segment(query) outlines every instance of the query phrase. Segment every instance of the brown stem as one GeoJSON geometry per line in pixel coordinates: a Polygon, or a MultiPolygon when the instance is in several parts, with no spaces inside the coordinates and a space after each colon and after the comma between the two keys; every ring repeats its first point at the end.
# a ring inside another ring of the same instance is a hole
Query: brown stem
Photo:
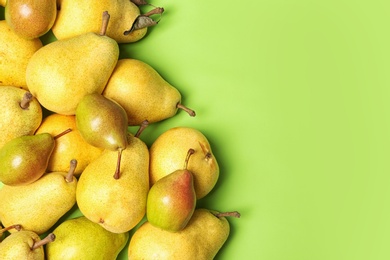
{"type": "Polygon", "coordinates": [[[180,103],[179,102],[176,106],[176,107],[185,111],[192,117],[196,116],[196,115],[195,111],[187,107],[180,103]]]}
{"type": "Polygon", "coordinates": [[[67,174],[65,178],[66,182],[70,183],[73,182],[73,178],[75,170],[77,166],[77,161],[76,159],[72,159],[70,162],[70,167],[67,174]]]}
{"type": "Polygon", "coordinates": [[[137,132],[136,131],[135,137],[136,137],[138,138],[145,128],[149,125],[149,121],[148,120],[144,120],[140,126],[137,132]]]}
{"type": "Polygon", "coordinates": [[[101,30],[99,34],[101,35],[99,36],[105,36],[106,34],[107,29],[110,18],[110,16],[108,12],[109,11],[104,11],[102,17],[102,25],[101,30]]]}
{"type": "Polygon", "coordinates": [[[164,8],[160,7],[157,7],[144,14],[142,15],[145,16],[150,17],[151,15],[158,14],[162,14],[164,12],[164,8]]]}
{"type": "Polygon", "coordinates": [[[23,96],[23,97],[20,103],[20,107],[23,109],[28,109],[29,107],[30,102],[33,100],[33,96],[30,92],[26,92],[23,96]]]}
{"type": "Polygon", "coordinates": [[[5,233],[3,232],[8,231],[12,229],[17,229],[15,230],[20,231],[22,228],[22,226],[18,224],[14,224],[16,225],[13,225],[6,227],[2,229],[0,229],[0,234],[5,233]]]}
{"type": "Polygon", "coordinates": [[[31,250],[34,250],[50,242],[53,242],[54,241],[56,237],[55,237],[54,233],[49,233],[46,237],[39,241],[37,241],[32,245],[31,250]]]}
{"type": "Polygon", "coordinates": [[[187,169],[188,163],[191,155],[195,153],[195,150],[191,148],[190,148],[187,153],[186,160],[185,158],[184,167],[182,168],[187,169]]]}
{"type": "Polygon", "coordinates": [[[118,156],[116,168],[115,172],[113,177],[115,178],[113,179],[119,179],[120,177],[120,166],[122,153],[123,149],[121,148],[119,148],[118,151],[118,156]]]}
{"type": "Polygon", "coordinates": [[[215,216],[219,218],[224,217],[233,217],[240,218],[240,216],[241,216],[239,212],[235,211],[231,211],[233,212],[222,212],[214,214],[215,216]]]}
{"type": "Polygon", "coordinates": [[[135,5],[139,6],[144,5],[149,5],[149,3],[144,0],[131,0],[131,3],[132,1],[135,5]]]}
{"type": "Polygon", "coordinates": [[[60,133],[53,137],[55,139],[57,139],[62,136],[72,131],[72,130],[73,129],[69,128],[64,131],[60,133]]]}

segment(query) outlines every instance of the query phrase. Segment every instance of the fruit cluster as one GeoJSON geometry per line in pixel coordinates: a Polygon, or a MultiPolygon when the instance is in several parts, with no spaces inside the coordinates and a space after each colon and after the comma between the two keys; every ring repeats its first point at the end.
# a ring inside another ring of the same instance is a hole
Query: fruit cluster
{"type": "Polygon", "coordinates": [[[142,0],[95,1],[93,9],[90,1],[54,0],[41,1],[25,0],[8,0],[0,5],[5,5],[5,20],[0,20],[0,111],[1,115],[0,128],[0,221],[4,228],[0,230],[0,259],[116,259],[121,251],[127,250],[128,259],[213,259],[229,236],[229,223],[225,216],[240,217],[238,212],[221,212],[197,207],[197,201],[207,195],[214,187],[219,177],[219,167],[206,136],[193,127],[175,126],[158,136],[149,148],[141,139],[142,131],[150,124],[170,119],[181,109],[195,117],[195,112],[182,104],[180,92],[160,75],[154,68],[142,61],[130,58],[119,59],[119,44],[128,44],[145,38],[148,27],[158,24],[152,17],[163,13],[165,9],[158,7],[142,15],[140,5],[150,5],[142,0]],[[40,38],[51,30],[57,40],[44,45],[40,38]],[[66,213],[77,207],[82,216],[65,219],[66,213]],[[134,134],[128,129],[139,125],[139,130],[134,134]]]}

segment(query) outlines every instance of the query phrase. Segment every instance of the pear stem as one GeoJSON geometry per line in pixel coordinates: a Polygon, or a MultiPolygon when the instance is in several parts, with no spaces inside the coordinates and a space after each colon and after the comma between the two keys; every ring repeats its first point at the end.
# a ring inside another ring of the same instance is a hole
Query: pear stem
{"type": "Polygon", "coordinates": [[[185,158],[184,167],[182,168],[187,169],[188,163],[191,155],[195,153],[195,150],[191,148],[190,148],[187,153],[186,160],[185,158]]]}
{"type": "Polygon", "coordinates": [[[33,96],[30,92],[26,92],[23,96],[22,101],[21,99],[20,107],[25,110],[29,108],[29,105],[33,98],[33,96]]]}
{"type": "Polygon", "coordinates": [[[164,8],[160,7],[157,7],[144,14],[142,15],[145,16],[150,17],[152,15],[157,14],[161,14],[165,11],[164,8]]]}
{"type": "Polygon", "coordinates": [[[131,0],[131,2],[138,6],[145,5],[149,5],[149,3],[144,0],[131,0]]]}
{"type": "Polygon", "coordinates": [[[195,117],[196,115],[195,111],[187,107],[180,103],[179,102],[176,106],[176,107],[185,111],[192,117],[195,117]]]}
{"type": "Polygon", "coordinates": [[[121,148],[119,148],[118,151],[118,156],[116,170],[113,177],[115,178],[113,179],[117,179],[116,180],[120,178],[120,166],[122,153],[123,149],[121,148]]]}
{"type": "Polygon", "coordinates": [[[214,214],[215,216],[219,218],[224,217],[233,217],[240,218],[241,214],[240,213],[236,211],[231,211],[233,212],[222,212],[214,214]]]}
{"type": "Polygon", "coordinates": [[[73,178],[75,170],[77,166],[77,161],[76,159],[72,159],[70,162],[70,167],[67,174],[65,178],[66,182],[69,183],[73,182],[73,178]]]}
{"type": "Polygon", "coordinates": [[[15,230],[20,231],[22,228],[22,226],[18,224],[14,224],[16,225],[13,225],[6,227],[2,229],[0,229],[0,234],[5,233],[3,232],[8,231],[12,229],[17,229],[15,230]]]}
{"type": "Polygon", "coordinates": [[[144,120],[140,126],[138,130],[135,135],[135,137],[139,138],[140,135],[143,131],[149,124],[149,121],[148,120],[144,120]]]}
{"type": "Polygon", "coordinates": [[[46,237],[41,240],[36,242],[32,245],[31,250],[34,250],[50,242],[53,242],[54,241],[56,237],[55,237],[54,233],[49,233],[46,237]]]}
{"type": "Polygon", "coordinates": [[[64,131],[60,133],[53,137],[55,139],[57,139],[62,136],[72,131],[72,130],[73,129],[69,128],[64,131]]]}
{"type": "Polygon", "coordinates": [[[101,35],[99,36],[105,36],[106,34],[107,29],[110,18],[110,13],[109,15],[108,11],[104,11],[102,17],[102,25],[101,30],[99,34],[101,35]]]}

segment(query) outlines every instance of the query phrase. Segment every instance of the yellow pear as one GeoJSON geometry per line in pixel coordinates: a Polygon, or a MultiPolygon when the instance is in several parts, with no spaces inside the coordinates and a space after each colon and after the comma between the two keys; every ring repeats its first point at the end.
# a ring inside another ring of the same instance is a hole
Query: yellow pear
{"type": "Polygon", "coordinates": [[[41,123],[42,119],[42,109],[39,103],[31,94],[31,93],[23,89],[11,86],[1,86],[0,89],[0,134],[0,148],[4,146],[8,142],[17,137],[34,134],[34,133],[41,123]]]}
{"type": "Polygon", "coordinates": [[[66,171],[69,167],[69,162],[72,158],[77,160],[77,167],[74,173],[78,177],[88,164],[95,159],[102,153],[103,149],[88,144],[82,137],[77,129],[75,117],[74,115],[63,115],[54,113],[44,118],[44,119],[35,134],[44,133],[48,133],[55,135],[65,129],[72,129],[72,131],[60,138],[55,139],[55,146],[50,158],[47,169],[48,172],[59,171],[66,171]]]}
{"type": "Polygon", "coordinates": [[[178,108],[182,108],[192,116],[195,116],[195,112],[181,104],[181,95],[179,91],[162,77],[156,70],[146,63],[139,60],[126,58],[118,60],[117,64],[111,76],[103,93],[103,95],[114,100],[120,104],[127,112],[129,125],[140,125],[145,119],[152,123],[157,122],[174,116],[177,112],[178,108]]]}
{"type": "Polygon", "coordinates": [[[200,208],[195,210],[193,215],[186,227],[182,230],[177,232],[168,231],[154,226],[148,222],[143,223],[135,232],[131,238],[128,250],[128,259],[135,260],[149,259],[168,260],[179,260],[183,259],[190,260],[208,260],[213,259],[229,237],[230,227],[228,220],[223,216],[230,215],[235,217],[239,217],[239,212],[233,212],[226,213],[221,214],[217,211],[200,208]]]}
{"type": "Polygon", "coordinates": [[[158,136],[151,146],[150,149],[150,182],[152,186],[158,180],[176,170],[182,168],[183,162],[183,155],[187,154],[188,150],[192,148],[195,152],[191,155],[191,159],[188,163],[187,168],[188,171],[192,172],[194,179],[194,185],[197,199],[203,198],[205,196],[213,189],[219,177],[219,166],[217,161],[212,152],[209,141],[203,133],[196,129],[191,127],[175,127],[170,129],[158,136]]]}
{"type": "Polygon", "coordinates": [[[135,42],[143,38],[146,34],[147,28],[136,30],[125,36],[124,32],[130,28],[135,21],[136,17],[140,15],[140,8],[129,0],[80,0],[76,1],[70,0],[61,0],[59,10],[57,14],[57,18],[52,28],[53,33],[57,39],[65,39],[88,32],[93,32],[98,33],[100,29],[98,25],[93,22],[100,17],[101,13],[106,10],[111,14],[111,21],[108,26],[107,33],[108,36],[114,39],[119,43],[124,43],[135,42]]]}
{"type": "MultiPolygon", "coordinates": [[[[92,32],[86,33],[64,40],[58,40],[50,43],[39,49],[31,58],[27,66],[26,73],[26,79],[27,85],[30,91],[47,110],[60,114],[69,115],[74,115],[77,106],[79,102],[86,94],[102,92],[117,62],[119,54],[119,47],[116,41],[105,35],[110,15],[105,11],[102,18],[91,21],[101,25],[102,30],[100,34],[92,32]]],[[[77,20],[72,22],[77,24],[77,20]]]]}
{"type": "Polygon", "coordinates": [[[0,6],[1,6],[5,7],[7,0],[0,0],[0,6]]]}
{"type": "Polygon", "coordinates": [[[116,169],[116,163],[118,155],[117,151],[106,150],[86,167],[79,179],[76,196],[78,206],[82,214],[93,222],[98,223],[107,230],[116,233],[121,233],[129,231],[140,222],[145,215],[146,202],[149,189],[149,154],[148,149],[144,142],[138,138],[129,134],[127,147],[122,151],[120,172],[119,178],[114,177],[116,169]]]}
{"type": "Polygon", "coordinates": [[[35,52],[43,46],[42,41],[38,38],[29,40],[22,37],[16,34],[9,26],[5,20],[0,20],[0,62],[1,66],[0,75],[0,86],[11,85],[9,86],[21,87],[27,90],[26,77],[26,70],[29,60],[35,52]]]}

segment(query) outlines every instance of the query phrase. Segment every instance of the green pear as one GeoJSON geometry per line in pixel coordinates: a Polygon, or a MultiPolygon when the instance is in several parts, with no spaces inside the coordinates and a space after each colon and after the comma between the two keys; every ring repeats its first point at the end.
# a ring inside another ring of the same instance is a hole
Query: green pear
{"type": "Polygon", "coordinates": [[[24,229],[33,231],[40,235],[46,232],[56,224],[58,220],[74,206],[76,202],[76,192],[77,180],[73,174],[78,161],[72,160],[70,164],[69,172],[55,172],[47,173],[33,183],[21,186],[12,186],[4,185],[0,190],[0,221],[5,225],[11,225],[18,222],[24,229]]]}
{"type": "Polygon", "coordinates": [[[186,157],[184,169],[179,169],[168,175],[158,180],[151,188],[148,194],[147,201],[147,206],[146,213],[148,221],[153,225],[162,229],[174,232],[181,230],[186,226],[192,215],[195,209],[196,203],[196,196],[193,181],[193,176],[191,172],[187,170],[188,161],[194,150],[190,149],[186,157]]]}
{"type": "Polygon", "coordinates": [[[117,179],[120,169],[121,155],[123,150],[126,149],[127,143],[127,116],[125,111],[118,103],[103,96],[97,93],[93,93],[85,96],[78,105],[76,111],[76,125],[81,135],[86,142],[93,146],[114,151],[118,151],[117,167],[115,171],[115,175],[117,179]]]}
{"type": "Polygon", "coordinates": [[[43,246],[55,240],[55,236],[53,233],[49,233],[45,238],[41,239],[35,232],[27,230],[22,230],[16,233],[13,233],[5,238],[1,244],[0,242],[0,259],[9,260],[15,259],[32,260],[45,260],[44,250],[43,246]]]}
{"type": "Polygon", "coordinates": [[[187,225],[183,230],[176,232],[170,232],[154,226],[148,222],[143,223],[135,232],[131,238],[128,249],[128,259],[134,260],[149,259],[170,260],[175,259],[198,260],[208,260],[213,259],[229,237],[230,227],[228,220],[223,216],[231,216],[239,217],[238,212],[233,212],[225,214],[221,214],[215,211],[201,208],[195,210],[191,219],[187,225]]]}
{"type": "Polygon", "coordinates": [[[194,185],[197,198],[198,199],[205,197],[214,187],[219,177],[219,166],[217,160],[213,154],[208,140],[204,134],[195,128],[189,127],[175,127],[166,131],[156,138],[150,148],[150,183],[152,185],[158,180],[174,171],[182,166],[183,162],[182,155],[186,153],[191,148],[195,150],[194,154],[192,155],[187,168],[194,175],[194,185]]]}
{"type": "Polygon", "coordinates": [[[37,38],[47,33],[51,28],[56,18],[57,11],[56,0],[7,0],[5,7],[5,19],[11,28],[19,35],[27,39],[32,39],[37,38]]]}
{"type": "Polygon", "coordinates": [[[91,221],[83,216],[66,220],[58,225],[53,231],[56,235],[56,242],[46,245],[45,252],[47,260],[54,259],[69,260],[73,259],[94,260],[100,259],[105,260],[115,260],[120,252],[125,246],[129,238],[129,234],[128,232],[117,234],[108,231],[98,224],[91,221]]]}
{"type": "Polygon", "coordinates": [[[11,86],[2,86],[0,89],[0,113],[1,117],[0,122],[0,149],[6,143],[17,137],[28,135],[33,135],[42,122],[42,108],[38,101],[32,96],[30,92],[20,88],[11,86]]]}
{"type": "Polygon", "coordinates": [[[102,155],[90,163],[82,173],[79,179],[76,196],[78,206],[82,214],[92,221],[99,224],[109,231],[115,233],[121,233],[129,231],[137,225],[145,215],[147,195],[149,190],[149,154],[148,149],[145,143],[137,137],[129,134],[127,147],[122,153],[121,169],[119,178],[115,178],[112,174],[115,169],[115,162],[117,157],[116,152],[109,150],[103,151],[102,155]]]}
{"type": "Polygon", "coordinates": [[[28,91],[26,80],[26,70],[29,60],[35,52],[43,46],[42,42],[39,38],[31,39],[26,39],[20,36],[13,31],[9,26],[5,20],[0,20],[0,48],[1,52],[0,59],[1,68],[0,73],[0,86],[10,86],[21,87],[28,91]]]}
{"type": "MultiPolygon", "coordinates": [[[[42,106],[48,110],[59,114],[70,115],[75,114],[76,108],[81,99],[87,94],[94,93],[102,93],[103,90],[117,62],[119,55],[119,47],[116,41],[105,35],[109,19],[109,14],[104,12],[100,35],[93,32],[86,33],[64,40],[57,40],[46,45],[41,48],[31,57],[26,70],[26,80],[28,88],[31,92],[38,100],[42,106]]],[[[77,20],[72,22],[77,24],[77,20]]]]}
{"type": "Polygon", "coordinates": [[[181,104],[181,95],[179,91],[162,77],[156,70],[146,63],[139,60],[126,58],[118,60],[117,64],[111,76],[103,93],[103,95],[118,102],[127,112],[129,125],[139,125],[142,121],[147,120],[151,123],[157,122],[174,116],[180,108],[188,112],[190,116],[195,116],[195,112],[181,104]]]}

